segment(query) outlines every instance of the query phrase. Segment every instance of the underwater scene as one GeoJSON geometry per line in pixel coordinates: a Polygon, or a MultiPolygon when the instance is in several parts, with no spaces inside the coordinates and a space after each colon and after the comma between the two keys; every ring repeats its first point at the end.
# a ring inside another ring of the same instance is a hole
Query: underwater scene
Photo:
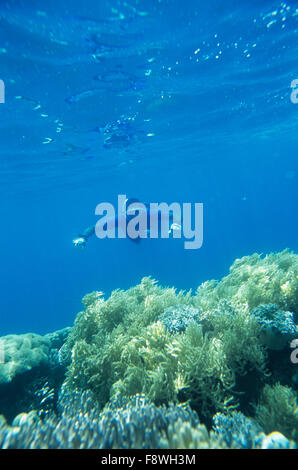
{"type": "Polygon", "coordinates": [[[298,449],[298,178],[297,141],[298,109],[298,5],[296,1],[264,0],[72,0],[1,0],[0,7],[0,261],[0,449],[253,449],[298,449]]]}

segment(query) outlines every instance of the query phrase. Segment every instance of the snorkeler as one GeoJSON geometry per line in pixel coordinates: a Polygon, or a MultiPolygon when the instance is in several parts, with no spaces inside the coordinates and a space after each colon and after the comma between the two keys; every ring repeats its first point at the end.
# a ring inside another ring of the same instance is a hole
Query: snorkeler
{"type": "Polygon", "coordinates": [[[118,229],[118,238],[129,238],[134,242],[138,243],[143,238],[157,238],[161,232],[165,238],[167,234],[176,232],[174,238],[179,230],[181,231],[181,218],[180,209],[178,216],[174,214],[170,207],[166,204],[142,204],[136,199],[127,199],[125,195],[118,196],[118,213],[116,216],[113,206],[105,203],[104,208],[100,205],[97,206],[95,214],[102,216],[104,212],[108,213],[100,219],[94,226],[90,226],[78,235],[73,241],[74,246],[78,248],[85,248],[87,244],[88,239],[95,234],[100,238],[115,238],[115,229],[118,229]]]}

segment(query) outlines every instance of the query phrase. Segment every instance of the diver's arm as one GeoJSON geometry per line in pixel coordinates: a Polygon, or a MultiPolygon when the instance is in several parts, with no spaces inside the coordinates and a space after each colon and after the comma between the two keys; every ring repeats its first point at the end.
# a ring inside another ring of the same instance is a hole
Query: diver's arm
{"type": "Polygon", "coordinates": [[[90,226],[81,233],[79,235],[76,239],[73,240],[73,243],[75,247],[81,248],[85,248],[86,246],[87,241],[91,236],[95,234],[95,226],[90,226]]]}
{"type": "Polygon", "coordinates": [[[95,234],[95,226],[90,226],[81,233],[80,232],[79,236],[84,238],[87,239],[91,237],[91,236],[95,234]]]}

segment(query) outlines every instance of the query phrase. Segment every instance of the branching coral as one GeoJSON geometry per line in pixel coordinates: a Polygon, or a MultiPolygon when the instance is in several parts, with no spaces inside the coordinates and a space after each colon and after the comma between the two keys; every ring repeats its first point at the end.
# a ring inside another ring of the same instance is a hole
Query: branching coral
{"type": "Polygon", "coordinates": [[[165,403],[175,399],[175,392],[174,381],[176,376],[177,364],[177,359],[174,354],[170,354],[171,342],[170,337],[160,322],[157,322],[148,327],[140,334],[129,341],[129,343],[123,346],[119,362],[115,363],[118,374],[121,378],[114,384],[111,391],[112,397],[119,392],[125,395],[132,395],[136,391],[144,393],[155,403],[165,403]]]}
{"type": "Polygon", "coordinates": [[[61,403],[61,416],[51,415],[41,421],[34,412],[17,416],[10,427],[0,418],[0,448],[11,449],[25,448],[29,449],[52,448],[110,449],[141,448],[152,449],[169,447],[169,440],[172,433],[168,429],[176,423],[188,424],[191,429],[196,429],[199,424],[198,415],[188,407],[177,406],[171,405],[167,407],[158,407],[148,402],[144,396],[136,396],[127,401],[121,399],[110,403],[102,412],[96,405],[90,392],[86,392],[81,395],[75,394],[62,398],[61,403]]]}
{"type": "Polygon", "coordinates": [[[245,416],[240,412],[234,411],[229,415],[225,415],[221,413],[218,413],[213,417],[214,429],[216,433],[224,442],[228,447],[247,448],[254,448],[260,445],[264,435],[263,435],[261,427],[251,419],[245,416]]]}
{"type": "Polygon", "coordinates": [[[217,410],[228,409],[232,404],[233,395],[231,390],[235,384],[235,379],[234,372],[228,368],[223,350],[223,345],[220,339],[215,338],[209,339],[203,335],[201,325],[190,324],[187,329],[183,338],[179,338],[178,372],[180,379],[180,392],[184,399],[189,399],[193,407],[199,411],[202,416],[209,417],[217,410]]]}
{"type": "Polygon", "coordinates": [[[288,439],[292,439],[298,442],[298,396],[297,392],[286,386],[277,383],[273,386],[266,384],[263,390],[258,404],[256,406],[256,419],[267,433],[271,433],[277,431],[285,435],[288,439]]]}
{"type": "Polygon", "coordinates": [[[293,313],[284,311],[275,304],[262,304],[251,312],[258,322],[261,327],[261,339],[264,345],[273,350],[282,350],[286,345],[296,334],[296,326],[294,322],[294,317],[293,313]]]}
{"type": "Polygon", "coordinates": [[[160,315],[159,320],[164,326],[166,330],[170,332],[171,334],[184,332],[188,324],[195,322],[199,322],[200,316],[200,310],[187,306],[184,305],[180,306],[176,306],[168,308],[160,315]]]}

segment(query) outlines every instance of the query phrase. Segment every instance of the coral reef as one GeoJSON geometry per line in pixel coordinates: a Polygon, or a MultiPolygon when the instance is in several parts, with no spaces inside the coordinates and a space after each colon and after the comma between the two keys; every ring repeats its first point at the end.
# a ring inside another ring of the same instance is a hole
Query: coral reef
{"type": "Polygon", "coordinates": [[[237,378],[253,370],[259,375],[266,376],[266,351],[259,339],[261,329],[255,318],[249,315],[244,307],[235,308],[226,301],[219,302],[216,308],[199,317],[202,324],[193,321],[195,311],[195,319],[199,311],[191,305],[197,300],[188,293],[176,293],[174,289],[164,289],[156,285],[155,281],[145,277],[140,285],[126,291],[115,291],[107,301],[95,295],[83,300],[87,308],[79,314],[66,344],[70,348],[72,360],[67,372],[66,386],[73,390],[92,390],[101,407],[119,393],[125,396],[130,396],[136,393],[145,393],[149,399],[157,404],[190,400],[191,404],[205,421],[210,420],[215,412],[228,410],[237,405],[239,389],[236,393],[237,378]],[[172,311],[175,328],[169,332],[160,320],[164,319],[168,322],[172,311]],[[177,311],[180,323],[186,318],[187,327],[176,329],[177,311]]]}
{"type": "Polygon", "coordinates": [[[250,420],[239,413],[228,416],[218,415],[213,418],[216,424],[215,431],[208,431],[206,427],[199,422],[198,415],[188,405],[181,405],[157,406],[149,402],[144,395],[137,395],[129,399],[119,397],[108,405],[102,411],[96,404],[94,398],[90,392],[86,392],[69,395],[63,393],[63,387],[59,402],[60,414],[51,414],[42,419],[33,411],[16,416],[11,425],[7,424],[5,419],[0,416],[0,448],[5,449],[215,449],[238,448],[295,448],[295,444],[280,433],[273,433],[267,436],[250,420]]]}
{"type": "Polygon", "coordinates": [[[295,365],[290,360],[290,342],[297,334],[298,300],[298,255],[287,250],[262,257],[256,254],[236,260],[230,269],[230,273],[220,281],[208,281],[199,286],[195,294],[160,286],[150,277],[143,278],[140,284],[125,291],[116,289],[107,300],[99,290],[83,297],[84,310],[78,314],[73,327],[41,337],[33,334],[0,338],[5,346],[5,361],[0,366],[0,412],[5,416],[0,419],[0,447],[7,448],[225,448],[294,448],[298,443],[298,402],[295,365]]]}
{"type": "Polygon", "coordinates": [[[10,335],[2,337],[0,339],[4,354],[4,362],[0,364],[0,411],[10,422],[19,412],[34,410],[41,416],[55,409],[58,395],[58,391],[64,379],[65,368],[59,363],[59,352],[70,332],[71,328],[66,328],[44,336],[29,333],[24,335],[10,335]]]}
{"type": "Polygon", "coordinates": [[[279,308],[279,306],[275,304],[262,304],[251,312],[257,319],[262,328],[261,335],[261,339],[264,345],[273,350],[282,350],[295,336],[297,328],[294,322],[294,314],[290,312],[286,312],[279,308]]]}
{"type": "Polygon", "coordinates": [[[169,436],[174,433],[168,429],[178,422],[189,425],[191,429],[196,428],[199,424],[198,415],[188,407],[177,406],[173,405],[158,407],[148,402],[144,395],[136,396],[129,400],[118,399],[101,411],[95,404],[94,399],[89,391],[82,394],[65,395],[60,401],[61,414],[59,417],[53,414],[42,420],[33,413],[18,415],[9,427],[2,418],[0,422],[0,448],[28,448],[32,449],[41,448],[94,448],[98,449],[141,448],[152,449],[170,447],[169,436]]]}

